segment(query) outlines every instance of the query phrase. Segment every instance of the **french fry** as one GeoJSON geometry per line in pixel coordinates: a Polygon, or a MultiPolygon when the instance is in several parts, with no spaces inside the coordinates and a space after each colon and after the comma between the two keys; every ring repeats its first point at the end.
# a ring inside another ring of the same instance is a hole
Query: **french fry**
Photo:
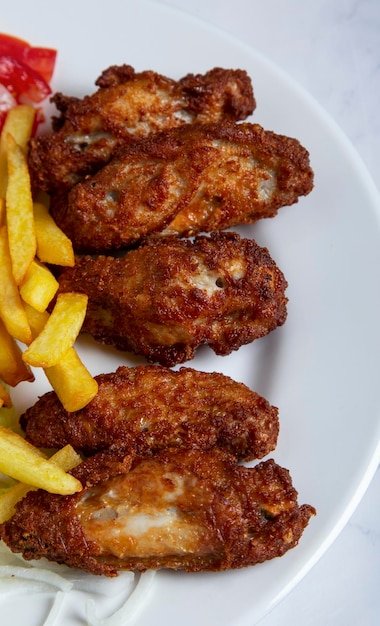
{"type": "Polygon", "coordinates": [[[17,144],[26,152],[28,141],[31,135],[35,114],[34,108],[30,105],[18,105],[10,110],[7,115],[0,137],[0,197],[5,197],[8,177],[7,170],[7,156],[6,137],[9,132],[13,136],[17,144]]]}
{"type": "MultiPolygon", "coordinates": [[[[25,440],[23,436],[15,433],[10,429],[6,427],[0,426],[0,471],[8,476],[17,480],[21,480],[11,472],[8,471],[2,467],[5,467],[6,458],[11,456],[11,450],[16,456],[20,452],[30,456],[32,463],[37,456],[40,459],[48,459],[44,451],[34,446],[25,440]],[[4,453],[4,459],[3,456],[3,451],[4,453]]],[[[9,469],[14,465],[15,461],[11,460],[9,463],[9,469]]]]}
{"type": "Polygon", "coordinates": [[[34,376],[27,364],[22,360],[22,352],[15,340],[9,334],[2,321],[0,319],[0,377],[2,381],[14,388],[19,382],[26,381],[32,382],[34,380],[34,376]]]}
{"type": "Polygon", "coordinates": [[[9,408],[13,407],[12,406],[12,401],[10,396],[7,390],[2,384],[0,381],[0,408],[4,407],[9,408]]]}
{"type": "Polygon", "coordinates": [[[45,373],[51,385],[55,391],[64,408],[69,412],[73,412],[79,410],[88,404],[95,396],[98,390],[98,384],[80,359],[74,348],[70,348],[65,354],[60,362],[56,365],[45,369],[45,373]]]}
{"type": "Polygon", "coordinates": [[[26,363],[33,366],[47,368],[58,364],[69,348],[73,346],[82,326],[86,313],[88,298],[85,294],[75,293],[60,293],[57,298],[56,303],[50,316],[42,331],[32,342],[29,347],[23,354],[23,358],[26,363]]]}
{"type": "MultiPolygon", "coordinates": [[[[83,322],[87,305],[87,296],[80,294],[66,294],[59,296],[51,317],[46,309],[58,290],[58,283],[44,263],[62,266],[73,266],[75,262],[73,247],[70,240],[57,225],[49,213],[48,204],[40,194],[37,202],[33,204],[27,160],[27,150],[35,115],[35,109],[28,105],[21,105],[12,109],[8,114],[0,136],[0,407],[12,406],[11,397],[4,385],[16,386],[21,381],[35,379],[29,365],[42,368],[65,408],[70,411],[78,410],[87,404],[97,393],[98,385],[78,356],[73,346],[83,322]],[[28,347],[23,354],[17,342],[24,343],[28,347]]],[[[6,416],[12,409],[2,408],[0,425],[9,426],[6,416]]]]}
{"type": "Polygon", "coordinates": [[[41,451],[30,444],[19,435],[6,428],[0,427],[0,471],[9,476],[33,487],[42,488],[49,492],[64,495],[70,495],[82,490],[82,486],[80,482],[71,475],[66,473],[63,469],[53,462],[47,459],[41,451]]]}
{"type": "Polygon", "coordinates": [[[43,262],[63,266],[68,266],[73,267],[75,262],[72,242],[57,225],[51,216],[47,207],[42,203],[34,202],[34,218],[37,243],[37,257],[43,262]]]}
{"type": "Polygon", "coordinates": [[[74,449],[71,445],[68,444],[62,448],[55,453],[49,460],[53,462],[66,472],[76,467],[82,460],[80,456],[74,449]]]}
{"type": "MultiPolygon", "coordinates": [[[[78,410],[84,407],[96,394],[98,390],[98,384],[92,376],[79,357],[75,349],[72,347],[67,351],[58,364],[44,369],[44,371],[51,385],[55,391],[65,409],[70,412],[78,410]]],[[[25,309],[32,332],[33,337],[37,337],[41,333],[49,318],[48,312],[39,312],[30,306],[26,305],[25,309]]]]}
{"type": "Polygon", "coordinates": [[[9,252],[7,226],[0,227],[0,317],[3,321],[10,335],[16,339],[26,344],[30,343],[32,338],[30,329],[25,312],[17,286],[13,276],[11,260],[9,252]]]}
{"type": "MultiPolygon", "coordinates": [[[[31,490],[37,489],[23,483],[17,483],[11,487],[4,493],[0,497],[0,523],[3,523],[12,517],[14,513],[16,504],[31,490]]],[[[69,444],[54,454],[49,460],[54,463],[59,467],[66,472],[75,467],[81,462],[81,458],[69,444]]]]}
{"type": "Polygon", "coordinates": [[[33,307],[25,302],[24,307],[27,318],[31,331],[33,340],[41,333],[47,322],[50,316],[47,311],[38,311],[33,307]]]}
{"type": "MultiPolygon", "coordinates": [[[[22,430],[19,423],[19,417],[16,411],[14,404],[13,403],[8,407],[4,404],[0,409],[0,426],[2,426],[20,434],[24,434],[22,430]]],[[[5,390],[8,391],[7,387],[4,386],[5,390]]]]}
{"type": "Polygon", "coordinates": [[[37,247],[34,224],[33,202],[32,198],[30,180],[26,156],[24,152],[16,142],[12,135],[8,133],[6,137],[8,170],[8,182],[6,190],[6,215],[8,230],[9,247],[12,264],[12,270],[17,285],[21,284],[29,267],[36,253],[37,247]]]}
{"type": "MultiPolygon", "coordinates": [[[[29,139],[30,139],[35,117],[35,110],[33,106],[24,104],[25,105],[19,105],[9,110],[3,127],[2,134],[5,138],[8,133],[10,133],[18,144],[26,153],[29,139]]],[[[3,140],[1,137],[0,144],[3,140]]]]}
{"type": "MultiPolygon", "coordinates": [[[[95,396],[98,390],[98,384],[83,363],[73,347],[67,351],[58,364],[44,369],[45,374],[65,409],[70,412],[79,410],[88,404],[95,396]]],[[[46,311],[42,312],[38,312],[32,307],[26,305],[25,309],[32,333],[33,338],[38,336],[46,325],[49,315],[46,311]]]]}
{"type": "Polygon", "coordinates": [[[12,517],[15,511],[15,506],[17,502],[23,499],[27,493],[33,489],[37,489],[23,483],[17,483],[11,487],[4,493],[0,495],[0,525],[12,517]]]}
{"type": "Polygon", "coordinates": [[[24,280],[20,288],[20,294],[23,300],[37,310],[41,312],[45,311],[58,289],[58,282],[48,268],[36,260],[33,260],[28,269],[24,280]]]}

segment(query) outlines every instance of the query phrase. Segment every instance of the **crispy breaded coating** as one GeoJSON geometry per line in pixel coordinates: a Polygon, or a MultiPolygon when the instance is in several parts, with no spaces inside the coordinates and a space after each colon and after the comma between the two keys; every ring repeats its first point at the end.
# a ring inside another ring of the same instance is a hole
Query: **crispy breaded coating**
{"type": "Polygon", "coordinates": [[[262,218],[274,216],[280,207],[297,202],[300,196],[308,194],[313,188],[313,172],[310,165],[308,152],[297,140],[267,131],[257,124],[218,123],[205,125],[194,124],[156,134],[121,151],[110,163],[95,174],[73,187],[68,196],[59,194],[51,201],[51,211],[57,223],[72,241],[76,251],[82,253],[105,252],[132,246],[152,234],[171,234],[179,236],[192,236],[199,233],[226,229],[239,224],[252,223],[262,218]]]}
{"type": "Polygon", "coordinates": [[[163,367],[146,365],[131,368],[120,366],[116,372],[95,376],[99,387],[96,397],[83,409],[71,413],[65,410],[54,392],[46,393],[22,415],[20,421],[29,441],[38,447],[57,448],[69,444],[89,455],[118,443],[134,452],[145,454],[169,447],[204,449],[221,448],[234,455],[240,460],[262,458],[275,449],[279,429],[278,410],[245,385],[217,372],[209,373],[183,367],[177,372],[163,367]]]}
{"type": "Polygon", "coordinates": [[[0,536],[13,551],[22,553],[25,559],[38,559],[43,557],[97,574],[114,575],[121,569],[139,570],[169,568],[195,572],[204,570],[217,571],[254,565],[282,555],[297,544],[315,509],[308,505],[298,506],[297,496],[288,471],[270,460],[249,468],[238,465],[233,457],[221,451],[176,450],[168,449],[150,457],[124,458],[121,451],[98,453],[71,471],[84,485],[83,491],[71,496],[57,496],[40,490],[31,492],[19,503],[12,518],[0,526],[0,536]]]}
{"type": "Polygon", "coordinates": [[[54,190],[69,188],[84,176],[94,172],[105,164],[120,146],[164,129],[190,123],[215,122],[221,120],[243,120],[253,112],[255,103],[251,81],[246,72],[242,70],[215,68],[203,74],[189,74],[177,81],[152,71],[137,72],[129,65],[111,67],[104,71],[96,82],[98,90],[82,99],[65,96],[59,93],[51,98],[62,115],[53,120],[53,133],[35,138],[31,142],[29,165],[34,186],[50,192],[54,190]]]}
{"type": "Polygon", "coordinates": [[[265,335],[285,322],[287,300],[285,293],[287,282],[267,250],[252,240],[241,238],[238,234],[227,232],[198,237],[193,240],[168,237],[153,240],[126,254],[125,258],[103,257],[85,257],[78,259],[74,267],[65,269],[59,278],[60,291],[75,291],[87,294],[89,299],[86,317],[82,329],[95,337],[99,341],[144,356],[149,362],[156,362],[169,367],[193,358],[198,347],[203,344],[209,345],[216,354],[225,355],[245,344],[265,335]]]}

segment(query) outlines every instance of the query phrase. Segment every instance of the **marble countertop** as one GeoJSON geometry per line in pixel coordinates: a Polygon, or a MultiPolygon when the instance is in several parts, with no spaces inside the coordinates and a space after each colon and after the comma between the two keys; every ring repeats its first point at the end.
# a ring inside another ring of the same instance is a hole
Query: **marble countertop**
{"type": "MultiPolygon", "coordinates": [[[[340,126],[355,147],[380,190],[380,160],[377,155],[380,142],[380,117],[378,113],[380,99],[380,0],[262,0],[160,0],[165,4],[181,9],[217,26],[258,50],[288,73],[314,97],[340,126]]],[[[291,623],[314,626],[374,626],[380,623],[380,501],[380,470],[378,469],[367,491],[355,512],[332,546],[294,590],[259,623],[263,626],[286,626],[291,623]]]]}

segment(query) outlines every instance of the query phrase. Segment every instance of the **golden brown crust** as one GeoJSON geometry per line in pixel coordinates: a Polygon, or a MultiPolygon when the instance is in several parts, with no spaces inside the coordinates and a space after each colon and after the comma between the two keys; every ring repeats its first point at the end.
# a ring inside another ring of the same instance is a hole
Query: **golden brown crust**
{"type": "Polygon", "coordinates": [[[84,176],[94,172],[108,162],[115,150],[125,143],[133,142],[147,135],[164,129],[189,123],[215,122],[222,119],[239,120],[244,119],[254,111],[255,103],[251,82],[245,71],[215,68],[202,75],[188,75],[177,81],[152,71],[137,72],[129,65],[108,67],[96,82],[99,90],[81,99],[56,94],[53,99],[61,115],[53,121],[53,133],[32,139],[29,160],[33,185],[47,191],[60,190],[69,188],[84,176]]]}
{"type": "Polygon", "coordinates": [[[268,333],[285,322],[287,300],[285,293],[287,282],[266,249],[260,247],[252,240],[242,238],[234,232],[195,237],[194,241],[169,237],[153,240],[127,253],[124,258],[103,257],[79,259],[75,267],[65,270],[59,278],[60,291],[75,291],[86,293],[89,298],[87,313],[83,328],[101,342],[112,344],[121,349],[143,355],[148,361],[170,366],[192,359],[199,345],[208,344],[216,354],[224,355],[268,333]]]}
{"type": "Polygon", "coordinates": [[[75,249],[82,253],[104,252],[132,246],[152,234],[171,234],[179,236],[192,236],[199,233],[226,229],[239,224],[252,223],[262,218],[274,216],[280,207],[297,202],[300,196],[308,194],[313,188],[313,172],[310,165],[308,152],[297,140],[267,131],[257,124],[224,122],[213,124],[191,124],[152,135],[124,149],[107,165],[91,177],[74,186],[68,195],[57,194],[52,200],[51,211],[58,224],[72,240],[75,249]]]}
{"type": "Polygon", "coordinates": [[[279,428],[277,408],[273,407],[262,397],[245,386],[220,373],[209,373],[187,368],[174,371],[158,366],[138,366],[131,368],[121,366],[116,372],[96,376],[99,388],[96,397],[83,409],[70,413],[65,411],[54,392],[45,393],[20,419],[28,440],[38,447],[59,448],[67,444],[88,454],[118,444],[140,454],[157,451],[167,447],[206,449],[221,448],[234,455],[241,461],[264,457],[276,447],[279,428]]]}
{"type": "Polygon", "coordinates": [[[0,527],[0,536],[13,551],[21,552],[26,560],[44,557],[98,574],[115,575],[119,569],[151,569],[168,568],[195,571],[209,570],[213,571],[250,566],[281,555],[296,545],[315,510],[309,505],[300,506],[288,471],[269,460],[251,468],[239,466],[232,457],[220,451],[167,450],[150,457],[125,458],[120,450],[94,456],[72,472],[82,481],[85,490],[73,496],[58,496],[41,491],[31,492],[18,504],[15,515],[0,527]],[[166,516],[170,524],[162,524],[166,516]]]}

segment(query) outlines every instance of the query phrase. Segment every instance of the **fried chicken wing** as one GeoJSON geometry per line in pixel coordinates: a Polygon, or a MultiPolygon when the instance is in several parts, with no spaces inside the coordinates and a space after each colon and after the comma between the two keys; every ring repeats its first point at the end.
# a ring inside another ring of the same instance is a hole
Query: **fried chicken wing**
{"type": "Polygon", "coordinates": [[[43,557],[97,574],[115,575],[122,569],[138,570],[167,568],[182,569],[193,572],[205,570],[215,571],[250,566],[281,555],[296,546],[315,509],[308,505],[300,506],[288,471],[269,460],[252,468],[240,467],[232,456],[220,451],[166,450],[150,457],[123,457],[121,452],[98,453],[72,471],[85,488],[73,496],[57,496],[40,490],[29,493],[18,505],[12,518],[0,527],[0,536],[13,551],[22,553],[25,559],[37,559],[43,557]]]}
{"type": "Polygon", "coordinates": [[[169,447],[205,449],[220,448],[234,455],[240,460],[249,460],[263,457],[275,449],[279,429],[278,410],[270,405],[265,399],[244,385],[220,373],[207,373],[184,367],[176,372],[163,367],[146,365],[129,368],[122,366],[115,372],[96,376],[99,388],[96,396],[85,408],[72,413],[65,411],[55,392],[48,392],[23,414],[20,421],[29,441],[38,447],[59,448],[70,443],[75,449],[91,454],[119,442],[125,447],[140,454],[145,454],[169,447]]]}
{"type": "Polygon", "coordinates": [[[224,355],[268,333],[285,322],[287,299],[284,294],[288,283],[267,250],[252,240],[241,238],[238,234],[228,232],[198,237],[193,240],[168,237],[153,240],[126,254],[125,258],[103,257],[81,257],[73,268],[65,269],[59,278],[59,291],[77,291],[89,295],[87,314],[82,328],[101,342],[114,345],[121,350],[131,351],[144,356],[149,362],[156,362],[169,367],[193,358],[198,347],[207,343],[217,354],[224,355]]]}
{"type": "Polygon", "coordinates": [[[297,140],[267,131],[257,124],[215,123],[213,124],[193,124],[155,134],[122,150],[104,168],[73,187],[69,194],[56,194],[51,203],[51,211],[57,223],[70,238],[77,252],[85,253],[104,252],[129,247],[152,234],[171,234],[179,236],[192,236],[198,233],[226,229],[238,224],[252,223],[262,218],[274,216],[280,207],[296,203],[300,196],[308,194],[313,188],[313,172],[310,166],[308,152],[297,140]]]}
{"type": "Polygon", "coordinates": [[[29,161],[32,180],[37,187],[49,191],[70,187],[84,176],[95,171],[109,160],[116,149],[127,142],[133,142],[149,134],[168,128],[190,123],[214,122],[225,119],[243,120],[254,111],[255,103],[251,81],[244,70],[215,68],[204,74],[189,74],[177,81],[151,71],[136,72],[130,65],[110,66],[95,83],[99,88],[96,92],[81,99],[56,94],[52,99],[61,115],[53,121],[53,133],[32,140],[29,161]]]}

